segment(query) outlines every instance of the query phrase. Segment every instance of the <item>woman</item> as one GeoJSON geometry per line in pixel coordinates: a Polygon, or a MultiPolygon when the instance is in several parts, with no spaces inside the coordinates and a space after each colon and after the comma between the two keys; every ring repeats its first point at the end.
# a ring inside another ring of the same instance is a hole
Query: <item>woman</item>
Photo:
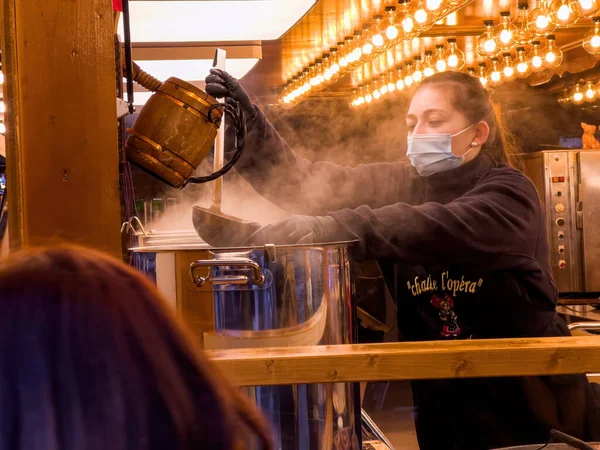
{"type": "MultiPolygon", "coordinates": [[[[381,163],[349,168],[325,162],[311,163],[293,152],[249,99],[237,81],[226,73],[214,70],[207,78],[207,93],[239,101],[249,120],[246,151],[235,168],[265,197],[293,212],[311,216],[297,216],[263,227],[250,239],[256,243],[316,242],[337,239],[358,239],[357,258],[378,260],[386,267],[392,264],[398,307],[398,326],[404,338],[411,341],[454,339],[547,336],[569,336],[569,330],[555,312],[557,292],[551,273],[544,218],[535,187],[525,175],[512,167],[506,141],[486,91],[475,77],[453,72],[437,74],[424,80],[413,95],[406,118],[408,129],[408,158],[411,163],[381,163]]],[[[600,419],[585,375],[464,380],[418,381],[413,384],[418,439],[422,449],[486,449],[546,441],[552,428],[589,440],[600,439],[600,419]]]]}
{"type": "Polygon", "coordinates": [[[204,356],[195,352],[190,338],[183,332],[165,303],[150,283],[132,269],[96,251],[67,247],[53,247],[14,254],[0,264],[0,449],[24,450],[225,450],[244,449],[250,433],[259,439],[266,450],[271,448],[268,433],[261,417],[230,385],[219,379],[218,372],[204,356]]]}

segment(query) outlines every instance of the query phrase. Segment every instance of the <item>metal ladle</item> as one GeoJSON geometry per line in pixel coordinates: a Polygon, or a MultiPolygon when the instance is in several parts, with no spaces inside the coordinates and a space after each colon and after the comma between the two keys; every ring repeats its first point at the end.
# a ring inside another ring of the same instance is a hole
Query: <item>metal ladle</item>
{"type": "MultiPolygon", "coordinates": [[[[195,230],[204,241],[213,246],[235,246],[243,244],[243,242],[262,226],[255,222],[250,222],[222,212],[223,177],[219,177],[215,181],[212,203],[208,209],[198,206],[193,207],[192,219],[195,230]]],[[[224,166],[224,142],[225,116],[223,116],[217,135],[214,148],[214,173],[224,166]]],[[[225,70],[225,63],[226,51],[217,48],[213,66],[220,69],[225,70]]]]}

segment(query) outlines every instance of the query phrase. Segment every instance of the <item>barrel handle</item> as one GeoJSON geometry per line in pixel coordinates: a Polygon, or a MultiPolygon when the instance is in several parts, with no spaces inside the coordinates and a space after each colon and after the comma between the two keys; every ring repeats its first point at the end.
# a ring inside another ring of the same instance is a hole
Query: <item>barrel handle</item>
{"type": "Polygon", "coordinates": [[[252,281],[257,285],[263,285],[266,279],[258,263],[248,258],[241,258],[237,259],[224,259],[198,260],[190,264],[189,272],[192,279],[198,287],[203,286],[207,281],[211,281],[215,284],[223,285],[230,284],[246,284],[248,281],[248,277],[240,275],[234,276],[226,276],[212,277],[210,273],[206,276],[197,276],[195,272],[197,268],[204,267],[234,266],[237,267],[250,267],[253,271],[253,277],[252,281]]]}

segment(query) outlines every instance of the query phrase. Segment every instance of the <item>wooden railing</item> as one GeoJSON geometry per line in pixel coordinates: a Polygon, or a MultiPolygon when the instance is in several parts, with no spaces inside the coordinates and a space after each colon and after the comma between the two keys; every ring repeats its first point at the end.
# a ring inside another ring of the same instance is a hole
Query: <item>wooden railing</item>
{"type": "Polygon", "coordinates": [[[253,349],[242,349],[207,352],[210,358],[234,384],[241,386],[391,380],[461,378],[583,373],[600,373],[600,337],[587,337],[578,337],[476,340],[324,346],[253,349]]]}

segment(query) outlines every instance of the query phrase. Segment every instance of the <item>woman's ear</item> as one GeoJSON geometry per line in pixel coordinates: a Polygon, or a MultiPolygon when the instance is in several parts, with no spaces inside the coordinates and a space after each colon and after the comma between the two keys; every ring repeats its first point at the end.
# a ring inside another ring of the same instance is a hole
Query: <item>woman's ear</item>
{"type": "Polygon", "coordinates": [[[489,125],[485,121],[481,121],[475,125],[474,130],[476,132],[474,141],[480,146],[486,143],[489,137],[490,131],[489,125]]]}

